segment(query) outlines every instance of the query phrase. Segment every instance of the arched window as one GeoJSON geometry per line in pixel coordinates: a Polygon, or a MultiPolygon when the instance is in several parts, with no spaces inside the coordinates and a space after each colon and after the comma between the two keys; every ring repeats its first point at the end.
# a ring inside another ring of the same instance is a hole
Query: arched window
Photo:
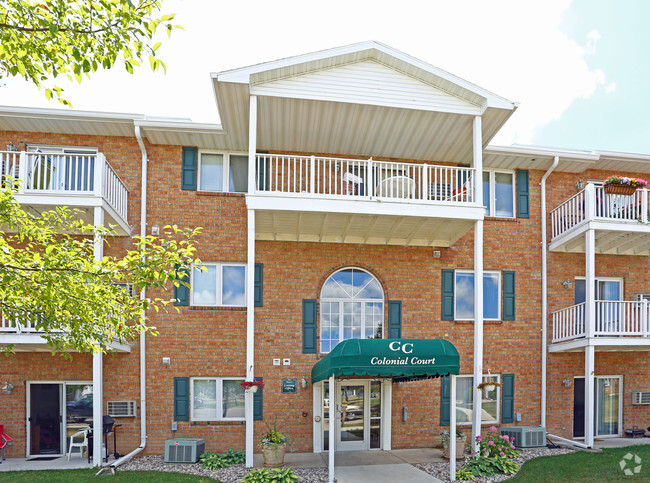
{"type": "Polygon", "coordinates": [[[368,339],[383,338],[384,296],[382,288],[376,278],[369,273],[359,268],[345,268],[331,275],[323,285],[320,298],[321,352],[328,353],[340,342],[344,340],[358,338],[368,339]]]}

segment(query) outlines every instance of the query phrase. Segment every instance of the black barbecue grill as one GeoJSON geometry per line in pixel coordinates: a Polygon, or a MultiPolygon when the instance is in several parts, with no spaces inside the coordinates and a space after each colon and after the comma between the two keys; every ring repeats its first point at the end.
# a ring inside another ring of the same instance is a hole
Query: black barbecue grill
{"type": "MultiPolygon", "coordinates": [[[[115,459],[118,459],[121,455],[116,452],[116,428],[122,426],[119,424],[115,425],[115,421],[110,415],[103,415],[103,429],[104,445],[106,448],[107,454],[103,461],[108,462],[108,436],[113,433],[114,451],[113,455],[115,459]]],[[[93,427],[92,422],[89,423],[90,431],[88,434],[88,460],[90,463],[93,453],[93,427]]]]}

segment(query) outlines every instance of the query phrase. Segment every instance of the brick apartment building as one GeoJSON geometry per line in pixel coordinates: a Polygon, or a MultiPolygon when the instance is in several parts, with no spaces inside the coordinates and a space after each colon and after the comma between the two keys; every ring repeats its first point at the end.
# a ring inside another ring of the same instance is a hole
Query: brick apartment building
{"type": "MultiPolygon", "coordinates": [[[[456,390],[457,421],[479,434],[482,426],[543,426],[552,434],[592,445],[595,437],[621,436],[626,428],[647,426],[650,419],[650,334],[646,294],[650,293],[648,190],[640,189],[630,195],[607,194],[601,182],[611,174],[648,177],[650,155],[489,145],[518,105],[439,69],[376,42],[367,42],[211,75],[223,125],[159,120],[139,115],[0,107],[0,145],[13,149],[1,153],[2,170],[24,181],[18,201],[36,211],[59,205],[83,208],[89,222],[115,224],[119,234],[94,255],[120,253],[139,233],[156,234],[162,225],[203,226],[198,248],[208,272],[191,272],[192,290],[176,290],[179,312],[149,314],[160,335],[117,346],[108,356],[75,354],[71,361],[51,355],[36,329],[1,319],[0,346],[15,344],[15,354],[0,363],[0,382],[14,385],[11,394],[0,394],[0,422],[16,441],[7,456],[66,454],[69,435],[104,413],[113,415],[119,427],[118,452],[123,454],[144,446],[142,454],[162,454],[167,438],[205,438],[207,450],[245,449],[251,454],[267,423],[277,422],[299,452],[323,452],[329,448],[329,382],[312,379],[312,368],[345,339],[445,339],[455,346],[461,358],[456,390]],[[253,395],[243,392],[238,381],[263,378],[264,388],[253,395]],[[45,184],[34,173],[45,156],[53,172],[45,184]],[[490,391],[476,389],[477,380],[497,379],[503,386],[490,391]]],[[[339,417],[333,439],[337,451],[435,446],[450,417],[449,385],[447,377],[399,383],[388,376],[337,378],[334,402],[339,417]]]]}

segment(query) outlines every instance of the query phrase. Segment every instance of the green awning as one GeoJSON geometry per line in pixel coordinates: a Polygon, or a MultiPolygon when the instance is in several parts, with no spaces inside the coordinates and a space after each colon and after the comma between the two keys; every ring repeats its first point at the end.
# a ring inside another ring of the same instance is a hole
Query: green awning
{"type": "Polygon", "coordinates": [[[349,376],[390,377],[399,382],[425,379],[459,373],[460,356],[456,348],[451,342],[441,339],[350,339],[340,343],[328,354],[313,366],[311,376],[312,384],[333,376],[338,377],[349,376]]]}

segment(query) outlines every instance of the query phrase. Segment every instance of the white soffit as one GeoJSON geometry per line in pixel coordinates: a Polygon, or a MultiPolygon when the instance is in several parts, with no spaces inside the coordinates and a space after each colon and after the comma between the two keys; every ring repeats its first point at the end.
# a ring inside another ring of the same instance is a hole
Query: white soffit
{"type": "Polygon", "coordinates": [[[251,94],[255,95],[307,99],[360,104],[475,115],[480,115],[482,110],[480,103],[473,103],[428,84],[414,77],[402,73],[373,60],[366,60],[284,78],[251,86],[251,94]]]}

